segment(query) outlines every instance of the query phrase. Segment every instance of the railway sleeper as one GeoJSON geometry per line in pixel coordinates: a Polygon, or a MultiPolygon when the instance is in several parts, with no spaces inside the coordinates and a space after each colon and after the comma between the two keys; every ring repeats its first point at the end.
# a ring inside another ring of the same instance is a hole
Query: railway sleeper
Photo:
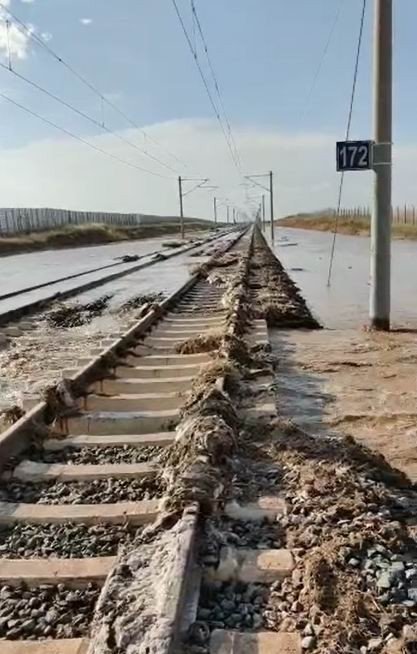
{"type": "Polygon", "coordinates": [[[154,476],[157,471],[156,466],[150,463],[89,465],[55,464],[41,463],[34,461],[24,460],[15,467],[12,473],[7,472],[3,474],[3,480],[16,479],[25,482],[44,482],[55,481],[68,482],[72,481],[87,482],[92,480],[109,479],[113,478],[122,479],[140,479],[146,477],[154,476]]]}
{"type": "Polygon", "coordinates": [[[159,513],[161,500],[143,500],[138,502],[123,502],[104,504],[40,504],[0,502],[0,525],[11,525],[20,523],[37,524],[52,524],[71,523],[91,525],[96,525],[101,523],[122,524],[128,523],[136,526],[150,524],[156,519],[159,513]]]}
{"type": "MultiPolygon", "coordinates": [[[[142,444],[154,434],[170,440],[174,435],[172,429],[179,420],[179,410],[151,411],[138,411],[138,401],[162,400],[163,394],[135,393],[121,393],[118,383],[129,389],[140,384],[161,384],[170,400],[178,399],[178,391],[172,391],[173,380],[181,380],[182,390],[188,388],[192,378],[210,362],[208,355],[174,355],[162,356],[158,354],[147,357],[134,357],[133,365],[116,367],[116,379],[99,382],[102,393],[106,384],[114,383],[110,397],[89,396],[84,400],[87,411],[59,420],[54,428],[68,439],[52,442],[68,445],[72,442],[78,447],[107,446],[106,439],[116,445],[126,445],[130,438],[134,445],[142,444]],[[102,403],[122,403],[124,408],[136,404],[133,411],[94,411],[102,403]]],[[[122,519],[142,524],[157,516],[159,503],[152,500],[144,503],[124,503],[101,505],[48,505],[12,504],[0,505],[0,521],[69,522],[95,523],[104,520],[117,522],[122,519]]],[[[109,570],[116,560],[112,557],[55,561],[34,560],[26,562],[20,569],[17,561],[0,559],[0,578],[11,585],[19,584],[26,570],[26,583],[35,585],[40,581],[60,585],[57,580],[81,585],[94,581],[100,585],[109,570]]],[[[23,461],[13,470],[13,475],[29,480],[114,478],[115,475],[140,476],[144,474],[156,474],[157,469],[147,464],[95,466],[51,464],[23,461]]],[[[221,575],[230,568],[230,561],[239,561],[239,577],[243,582],[279,579],[291,573],[293,562],[291,552],[277,549],[260,553],[255,551],[223,552],[221,564],[215,574],[221,575]]],[[[195,517],[191,514],[184,518],[189,527],[179,531],[178,551],[173,569],[177,572],[170,580],[170,604],[164,608],[172,611],[172,599],[179,601],[185,564],[189,558],[195,531],[195,517]]],[[[21,640],[17,651],[13,643],[2,641],[12,654],[16,651],[44,654],[42,647],[57,647],[60,654],[82,654],[89,646],[88,640],[62,639],[55,642],[29,643],[21,640]]],[[[230,503],[224,510],[233,514],[251,515],[255,520],[273,516],[284,509],[281,501],[265,498],[246,506],[230,503]]],[[[217,317],[197,316],[193,306],[193,302],[184,301],[180,321],[175,307],[167,321],[178,327],[193,325],[194,331],[219,324],[217,317]],[[184,319],[184,312],[192,315],[184,319]]],[[[218,632],[212,634],[211,651],[220,654],[242,651],[251,644],[245,635],[229,634],[225,629],[221,640],[218,632]],[[235,649],[235,640],[240,649],[235,649]]],[[[274,404],[266,404],[245,410],[245,417],[253,419],[268,419],[274,415],[274,404]]],[[[251,639],[262,654],[271,651],[263,648],[266,642],[271,642],[271,634],[259,634],[251,639]]],[[[255,329],[254,343],[264,335],[255,329]]],[[[208,302],[206,308],[215,310],[215,302],[208,302]]]]}
{"type": "Polygon", "coordinates": [[[129,394],[159,393],[181,393],[190,389],[193,377],[177,377],[161,379],[148,379],[142,380],[139,378],[132,378],[134,379],[124,378],[104,379],[92,385],[89,389],[90,392],[106,395],[116,395],[125,393],[129,394]]]}
{"type": "Polygon", "coordinates": [[[174,429],[178,422],[180,415],[179,409],[168,409],[170,410],[150,411],[110,411],[82,412],[74,416],[59,419],[55,426],[55,431],[63,435],[80,435],[84,434],[99,435],[124,434],[142,434],[157,433],[174,429]]]}
{"type": "Polygon", "coordinates": [[[43,448],[47,451],[51,451],[55,452],[70,447],[70,448],[79,449],[87,447],[100,447],[104,448],[111,447],[134,447],[138,448],[151,447],[167,447],[172,444],[175,438],[175,432],[162,432],[153,434],[137,434],[115,435],[115,434],[100,436],[83,435],[75,436],[69,436],[63,439],[49,438],[43,442],[43,448]]]}

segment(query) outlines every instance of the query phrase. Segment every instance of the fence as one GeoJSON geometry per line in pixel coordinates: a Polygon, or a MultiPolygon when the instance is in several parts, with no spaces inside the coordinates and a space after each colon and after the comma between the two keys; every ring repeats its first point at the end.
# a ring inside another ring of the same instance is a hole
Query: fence
{"type": "Polygon", "coordinates": [[[167,222],[178,221],[178,217],[137,214],[119,213],[87,212],[47,208],[9,208],[0,210],[0,235],[7,236],[22,234],[27,234],[38,231],[43,231],[73,225],[80,225],[96,223],[118,226],[134,226],[156,222],[167,222]]]}
{"type": "MultiPolygon", "coordinates": [[[[392,208],[392,223],[400,225],[417,225],[417,214],[415,205],[408,205],[406,204],[402,206],[397,206],[392,208]]],[[[369,207],[357,207],[352,209],[341,209],[340,214],[340,218],[348,220],[365,220],[369,221],[371,213],[369,207]]]]}

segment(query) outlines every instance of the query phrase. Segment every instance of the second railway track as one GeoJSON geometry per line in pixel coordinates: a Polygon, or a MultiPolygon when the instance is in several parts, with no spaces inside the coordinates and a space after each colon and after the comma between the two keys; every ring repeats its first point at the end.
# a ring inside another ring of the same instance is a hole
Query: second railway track
{"type": "Polygon", "coordinates": [[[162,261],[168,260],[198,248],[202,248],[224,238],[225,233],[208,236],[169,251],[165,249],[140,255],[135,260],[140,262],[128,266],[127,262],[116,262],[89,270],[77,273],[29,287],[8,292],[0,296],[0,327],[27,315],[43,310],[55,302],[59,302],[96,288],[154,265],[162,261]],[[62,284],[62,288],[51,295],[47,295],[40,297],[32,297],[44,289],[62,284]],[[68,283],[74,279],[85,276],[94,277],[88,281],[68,289],[68,283]],[[116,268],[116,271],[99,278],[95,274],[110,268],[116,268]],[[15,299],[20,296],[19,300],[15,299]]]}
{"type": "MultiPolygon", "coordinates": [[[[395,547],[389,538],[388,491],[381,484],[391,474],[392,502],[401,495],[412,499],[412,489],[398,473],[350,444],[313,443],[294,426],[279,423],[274,382],[275,357],[270,353],[267,324],[311,328],[318,327],[300,295],[257,232],[249,232],[206,265],[184,287],[145,316],[118,341],[48,394],[47,399],[0,437],[2,472],[0,497],[0,654],[278,654],[313,650],[330,652],[383,651],[387,635],[375,609],[371,617],[359,613],[355,591],[379,605],[378,592],[362,573],[363,540],[350,538],[348,521],[367,529],[365,544],[382,558],[395,547]],[[321,547],[331,542],[346,564],[321,547]],[[373,650],[365,644],[373,637],[382,640],[373,650]],[[368,504],[378,496],[378,505],[369,513],[368,504]],[[348,622],[361,620],[359,634],[348,622]],[[343,615],[343,596],[352,603],[343,615]],[[329,512],[320,515],[320,503],[329,512]],[[333,578],[339,574],[339,590],[333,578]]],[[[408,599],[415,562],[415,550],[398,555],[406,540],[397,543],[397,574],[404,578],[401,622],[388,595],[383,614],[392,618],[391,641],[398,640],[401,630],[417,619],[417,604],[408,599]]]]}

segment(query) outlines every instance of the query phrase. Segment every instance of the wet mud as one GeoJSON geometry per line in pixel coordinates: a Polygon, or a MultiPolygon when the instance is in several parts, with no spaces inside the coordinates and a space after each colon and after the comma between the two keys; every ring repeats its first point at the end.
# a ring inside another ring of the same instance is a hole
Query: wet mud
{"type": "Polygon", "coordinates": [[[349,330],[339,330],[310,333],[270,330],[270,336],[273,352],[280,358],[280,365],[276,375],[276,382],[280,390],[278,407],[283,416],[293,418],[299,425],[320,435],[350,435],[359,442],[384,455],[389,462],[409,475],[417,483],[417,415],[416,402],[417,392],[416,381],[417,343],[414,332],[393,332],[388,334],[349,330]]]}

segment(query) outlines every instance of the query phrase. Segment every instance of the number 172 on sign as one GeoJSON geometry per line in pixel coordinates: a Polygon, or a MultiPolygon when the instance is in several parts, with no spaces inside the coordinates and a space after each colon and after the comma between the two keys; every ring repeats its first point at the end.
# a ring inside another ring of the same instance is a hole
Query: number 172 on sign
{"type": "Polygon", "coordinates": [[[369,170],[373,168],[373,150],[374,142],[369,140],[364,141],[344,141],[336,143],[336,155],[337,171],[341,172],[363,170],[369,170]]]}

